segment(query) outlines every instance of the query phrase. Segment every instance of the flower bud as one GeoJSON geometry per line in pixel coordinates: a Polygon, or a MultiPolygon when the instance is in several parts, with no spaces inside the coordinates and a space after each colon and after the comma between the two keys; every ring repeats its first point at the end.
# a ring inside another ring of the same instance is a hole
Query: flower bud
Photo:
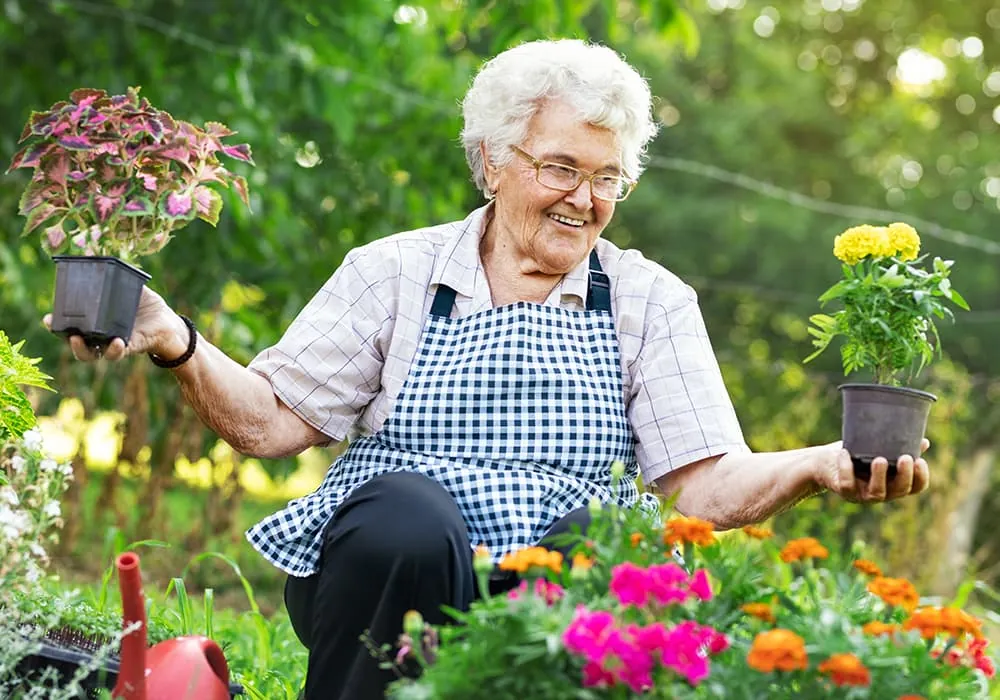
{"type": "Polygon", "coordinates": [[[610,471],[611,477],[613,481],[617,481],[624,477],[625,471],[625,467],[624,463],[619,460],[616,460],[612,463],[610,471]]]}
{"type": "Polygon", "coordinates": [[[411,639],[416,640],[420,639],[424,629],[424,621],[421,614],[418,611],[410,609],[404,614],[403,621],[403,627],[404,631],[411,639]]]}
{"type": "Polygon", "coordinates": [[[601,514],[602,510],[602,504],[600,500],[595,497],[590,500],[588,504],[588,510],[591,516],[595,518],[601,514]]]}
{"type": "Polygon", "coordinates": [[[489,550],[484,546],[481,545],[476,548],[473,558],[473,565],[474,571],[478,574],[488,574],[492,572],[493,566],[489,550]]]}

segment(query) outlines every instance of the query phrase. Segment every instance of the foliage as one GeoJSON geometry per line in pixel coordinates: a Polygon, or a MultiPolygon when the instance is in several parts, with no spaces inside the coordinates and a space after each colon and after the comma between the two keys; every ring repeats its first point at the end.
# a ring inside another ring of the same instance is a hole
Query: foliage
{"type": "Polygon", "coordinates": [[[566,566],[558,553],[533,548],[509,555],[500,565],[523,572],[522,585],[504,596],[490,596],[486,582],[490,567],[487,556],[478,565],[481,596],[466,613],[454,612],[458,625],[430,628],[414,613],[408,613],[396,659],[383,661],[388,668],[409,655],[424,668],[419,679],[402,678],[394,683],[390,695],[401,700],[421,698],[512,697],[556,699],[647,696],[669,698],[836,698],[899,698],[906,695],[945,700],[979,697],[995,670],[977,619],[957,608],[919,607],[919,595],[908,581],[884,577],[872,562],[831,552],[815,539],[804,538],[777,545],[770,531],[752,527],[718,537],[707,522],[676,516],[659,525],[637,510],[597,506],[588,532],[568,536],[575,544],[572,566],[566,566]]]}
{"type": "Polygon", "coordinates": [[[915,230],[906,224],[895,223],[885,227],[863,225],[850,228],[835,239],[834,253],[842,262],[843,278],[818,298],[822,306],[835,300],[845,307],[830,315],[817,314],[810,317],[816,351],[806,358],[807,362],[818,356],[839,336],[846,337],[840,353],[845,375],[870,366],[878,383],[898,385],[902,374],[908,372],[907,380],[917,375],[941,350],[935,318],[953,319],[952,310],[945,305],[945,299],[968,311],[968,303],[951,285],[950,275],[953,262],[934,257],[932,270],[925,270],[918,265],[926,256],[919,257],[920,239],[915,230]]]}
{"type": "Polygon", "coordinates": [[[127,94],[110,96],[103,90],[81,88],[73,91],[68,101],[57,102],[46,112],[33,112],[19,139],[24,145],[14,156],[7,171],[26,167],[34,173],[20,200],[19,213],[27,217],[23,235],[44,226],[43,247],[53,253],[70,250],[88,255],[112,255],[128,260],[160,251],[173,234],[196,217],[216,226],[223,205],[221,195],[210,185],[232,186],[249,207],[246,179],[220,165],[218,153],[252,164],[249,145],[225,145],[222,139],[235,133],[219,122],[206,122],[204,130],[153,107],[146,98],[139,98],[139,88],[129,88],[127,94]]]}
{"type": "Polygon", "coordinates": [[[34,427],[36,423],[34,411],[27,397],[21,387],[27,386],[45,389],[49,389],[46,382],[51,378],[36,367],[41,359],[24,357],[20,351],[24,344],[24,340],[12,345],[6,334],[0,329],[0,445],[12,439],[18,439],[28,430],[34,427]]]}

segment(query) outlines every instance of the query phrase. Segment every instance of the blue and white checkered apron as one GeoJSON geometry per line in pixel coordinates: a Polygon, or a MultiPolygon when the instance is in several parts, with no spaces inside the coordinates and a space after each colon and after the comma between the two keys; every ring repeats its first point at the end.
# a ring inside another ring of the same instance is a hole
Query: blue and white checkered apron
{"type": "MultiPolygon", "coordinates": [[[[626,473],[614,498],[623,505],[635,504],[637,467],[632,432],[625,412],[618,345],[611,311],[609,281],[593,252],[586,312],[521,302],[454,319],[449,318],[456,293],[446,286],[439,287],[409,374],[391,415],[377,434],[356,440],[331,467],[319,488],[254,526],[246,533],[250,542],[267,560],[291,575],[306,576],[317,571],[322,533],[338,505],[356,488],[381,473],[411,470],[435,479],[453,496],[465,520],[471,545],[485,545],[496,562],[506,553],[537,543],[557,519],[595,499],[611,501],[610,468],[615,460],[625,463],[626,473]]],[[[643,507],[656,512],[656,498],[643,493],[643,507]]]]}

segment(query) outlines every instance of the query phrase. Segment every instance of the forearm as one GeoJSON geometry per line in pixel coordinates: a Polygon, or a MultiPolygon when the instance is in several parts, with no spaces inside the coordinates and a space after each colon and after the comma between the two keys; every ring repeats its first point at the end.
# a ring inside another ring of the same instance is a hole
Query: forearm
{"type": "Polygon", "coordinates": [[[733,528],[762,521],[823,490],[816,478],[820,465],[830,458],[828,446],[822,446],[770,453],[730,453],[706,465],[690,465],[680,471],[691,470],[689,474],[666,482],[664,490],[680,492],[675,507],[683,514],[698,517],[712,522],[721,529],[733,528]]]}
{"type": "MultiPolygon", "coordinates": [[[[312,431],[276,398],[268,381],[230,358],[199,335],[194,356],[178,368],[171,370],[178,381],[184,398],[204,423],[237,451],[250,456],[272,458],[296,454],[315,443],[312,431]]],[[[182,322],[164,349],[155,354],[167,358],[177,357],[184,352],[190,334],[182,322]]]]}

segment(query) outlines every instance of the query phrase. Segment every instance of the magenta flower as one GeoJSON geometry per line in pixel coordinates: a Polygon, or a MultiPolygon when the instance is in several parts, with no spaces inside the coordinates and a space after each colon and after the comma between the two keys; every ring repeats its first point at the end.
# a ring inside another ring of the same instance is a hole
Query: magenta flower
{"type": "Polygon", "coordinates": [[[567,627],[563,634],[563,643],[566,649],[572,653],[583,656],[589,660],[599,663],[603,660],[610,635],[614,632],[615,622],[612,613],[605,611],[590,612],[581,605],[577,609],[573,619],[567,627]]]}
{"type": "Polygon", "coordinates": [[[691,577],[689,587],[691,592],[701,600],[706,601],[711,600],[713,595],[707,573],[705,569],[700,569],[691,577]]]}
{"type": "Polygon", "coordinates": [[[649,574],[646,570],[631,562],[625,562],[612,568],[612,575],[609,589],[622,605],[632,605],[641,606],[645,605],[648,598],[648,586],[649,574]]]}
{"type": "Polygon", "coordinates": [[[657,603],[663,606],[678,603],[682,603],[689,598],[689,580],[687,574],[679,565],[672,563],[650,566],[648,570],[648,592],[657,603]]]}

